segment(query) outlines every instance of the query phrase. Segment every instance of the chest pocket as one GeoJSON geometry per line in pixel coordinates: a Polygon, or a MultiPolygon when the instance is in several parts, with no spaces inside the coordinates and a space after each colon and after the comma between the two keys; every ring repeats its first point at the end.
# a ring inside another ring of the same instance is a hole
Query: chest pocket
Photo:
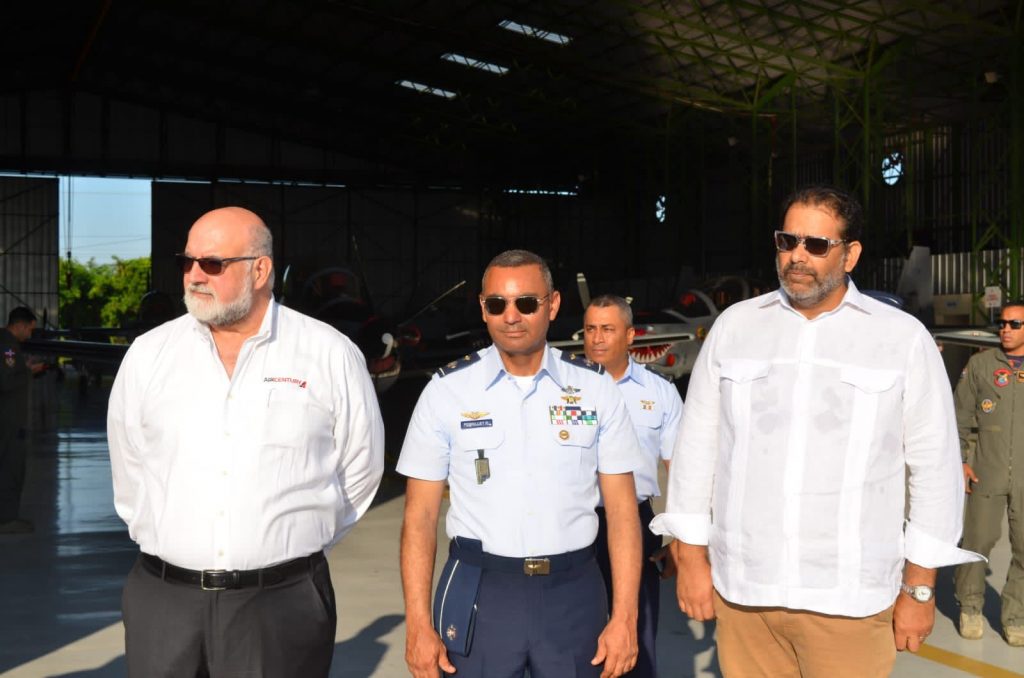
{"type": "Polygon", "coordinates": [[[854,386],[849,428],[851,440],[850,444],[852,452],[848,455],[847,466],[852,465],[858,459],[867,464],[868,450],[879,412],[899,407],[898,403],[893,400],[899,395],[894,388],[899,377],[899,373],[891,370],[880,370],[860,367],[846,366],[840,370],[840,382],[854,386]]]}
{"type": "Polygon", "coordinates": [[[458,430],[455,435],[454,440],[456,451],[469,452],[475,452],[481,449],[486,450],[493,450],[501,446],[504,439],[504,431],[497,427],[483,427],[471,429],[458,430]]]}
{"type": "Polygon", "coordinates": [[[270,389],[266,397],[265,415],[263,419],[263,444],[275,447],[294,448],[307,446],[313,438],[332,435],[330,413],[313,398],[308,391],[294,387],[270,389]]]}
{"type": "Polygon", "coordinates": [[[722,379],[728,381],[740,384],[748,383],[767,376],[771,370],[771,363],[767,361],[762,361],[746,359],[734,359],[721,362],[720,373],[722,379]]]}
{"type": "Polygon", "coordinates": [[[890,370],[881,370],[850,366],[841,368],[840,381],[854,386],[857,390],[867,394],[880,394],[893,388],[899,376],[898,372],[890,370]]]}
{"type": "Polygon", "coordinates": [[[653,404],[650,409],[645,409],[642,403],[638,401],[630,406],[630,418],[636,427],[651,429],[657,429],[661,427],[663,414],[659,403],[653,404]]]}
{"type": "Polygon", "coordinates": [[[587,448],[593,447],[597,438],[598,428],[598,423],[592,425],[578,426],[566,426],[550,425],[551,435],[558,444],[564,447],[587,448]]]}

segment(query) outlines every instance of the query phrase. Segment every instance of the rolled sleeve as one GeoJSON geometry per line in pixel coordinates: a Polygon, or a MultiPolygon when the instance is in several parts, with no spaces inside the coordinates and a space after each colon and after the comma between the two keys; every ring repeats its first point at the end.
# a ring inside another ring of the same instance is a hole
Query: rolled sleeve
{"type": "Polygon", "coordinates": [[[659,535],[668,536],[685,543],[693,545],[707,545],[709,541],[711,525],[710,515],[703,515],[663,513],[656,516],[651,522],[649,526],[652,532],[659,535]]]}
{"type": "Polygon", "coordinates": [[[972,562],[987,561],[983,556],[957,547],[944,540],[936,538],[908,522],[905,529],[905,559],[924,568],[935,568],[972,562]]]}

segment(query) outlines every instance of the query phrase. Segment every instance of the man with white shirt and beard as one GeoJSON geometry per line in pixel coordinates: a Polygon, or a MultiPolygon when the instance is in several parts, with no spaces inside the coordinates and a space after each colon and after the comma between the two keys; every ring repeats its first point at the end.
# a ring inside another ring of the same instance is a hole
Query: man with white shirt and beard
{"type": "Polygon", "coordinates": [[[248,675],[303,678],[328,675],[334,648],[336,609],[325,553],[351,529],[370,504],[383,471],[383,424],[362,353],[345,337],[327,325],[277,304],[272,297],[273,273],[271,232],[257,215],[240,207],[226,207],[206,213],[192,226],[184,253],[177,255],[189,313],[137,338],[118,371],[109,404],[108,429],[116,508],[142,552],[126,582],[123,603],[129,677],[248,675]]]}
{"type": "Polygon", "coordinates": [[[666,511],[652,522],[653,531],[675,537],[672,549],[677,565],[677,596],[682,611],[698,621],[717,617],[718,657],[724,676],[864,678],[890,675],[897,650],[917,650],[933,628],[934,588],[937,567],[978,560],[981,556],[958,549],[963,497],[963,480],[951,393],[943,364],[930,334],[912,316],[862,295],[848,276],[861,256],[862,211],[854,198],[842,190],[820,186],[798,191],[785,202],[781,230],[775,232],[780,290],[730,306],[716,321],[695,364],[670,473],[666,511]]]}

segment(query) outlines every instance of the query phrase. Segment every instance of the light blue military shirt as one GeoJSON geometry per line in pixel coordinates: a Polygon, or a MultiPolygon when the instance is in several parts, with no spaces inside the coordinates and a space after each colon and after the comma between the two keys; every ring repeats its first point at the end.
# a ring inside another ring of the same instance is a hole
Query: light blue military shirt
{"type": "Polygon", "coordinates": [[[614,381],[596,365],[584,366],[582,356],[572,361],[560,351],[547,346],[539,372],[529,380],[508,375],[497,350],[492,346],[438,371],[421,395],[411,419],[397,467],[398,472],[411,478],[449,481],[451,505],[446,518],[447,535],[481,539],[485,552],[510,557],[531,557],[563,553],[587,547],[596,539],[598,520],[594,510],[599,500],[598,473],[613,474],[636,472],[645,462],[623,399],[614,381]],[[488,460],[490,478],[478,483],[476,462],[482,456],[488,460]]]}
{"type": "Polygon", "coordinates": [[[634,474],[638,501],[660,495],[658,480],[658,461],[671,459],[683,411],[683,402],[675,386],[671,383],[630,358],[626,371],[618,383],[640,444],[645,454],[642,466],[634,474]]]}

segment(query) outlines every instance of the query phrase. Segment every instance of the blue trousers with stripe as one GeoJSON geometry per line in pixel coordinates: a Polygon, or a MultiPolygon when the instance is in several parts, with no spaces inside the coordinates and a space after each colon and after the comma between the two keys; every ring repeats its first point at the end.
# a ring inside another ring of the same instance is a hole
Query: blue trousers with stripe
{"type": "Polygon", "coordinates": [[[477,615],[470,654],[465,657],[448,653],[459,678],[522,678],[528,668],[531,678],[599,678],[602,667],[589,665],[597,649],[597,639],[608,620],[608,607],[603,579],[596,561],[592,558],[570,569],[541,576],[527,576],[521,573],[483,570],[477,604],[477,615]]]}

